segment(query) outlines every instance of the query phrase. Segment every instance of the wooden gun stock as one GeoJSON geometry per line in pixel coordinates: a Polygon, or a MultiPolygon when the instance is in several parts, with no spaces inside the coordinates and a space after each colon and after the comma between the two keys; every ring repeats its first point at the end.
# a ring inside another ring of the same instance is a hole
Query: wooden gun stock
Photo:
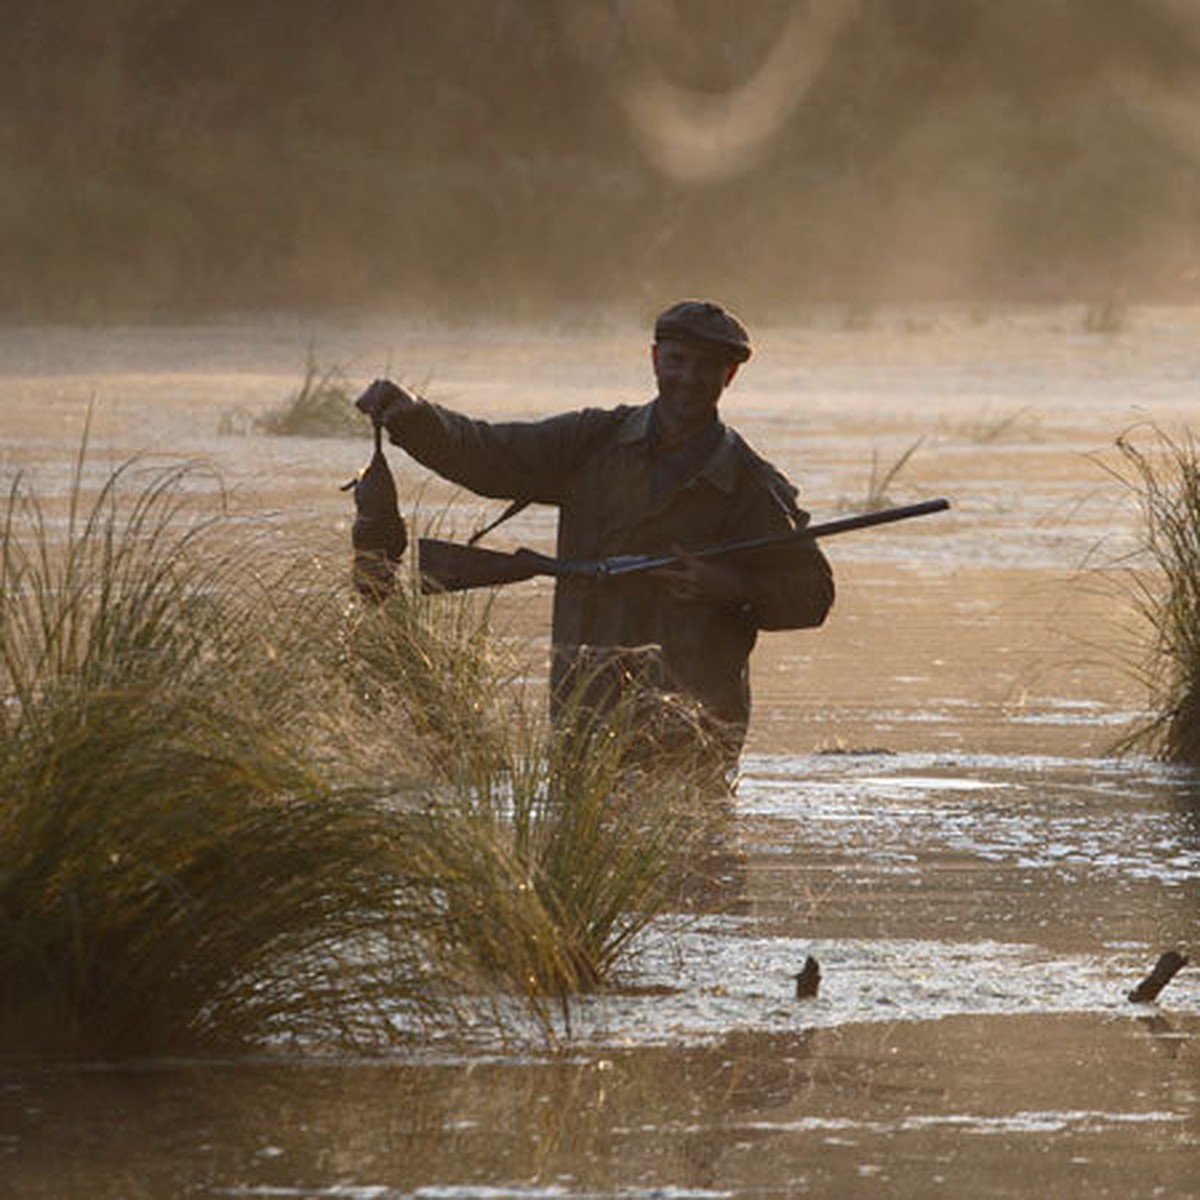
{"type": "Polygon", "coordinates": [[[481,547],[422,537],[418,543],[418,564],[423,592],[456,591],[518,582],[540,575],[556,576],[562,574],[559,561],[526,548],[519,549],[514,552],[501,552],[481,547]]]}
{"type": "MultiPolygon", "coordinates": [[[[573,562],[550,557],[526,548],[503,552],[430,538],[418,539],[418,564],[423,592],[457,591],[512,583],[539,576],[603,579],[667,568],[681,563],[679,555],[637,555],[617,556],[590,562],[573,562]]],[[[949,500],[938,499],[836,519],[787,533],[697,550],[695,556],[706,558],[753,551],[894,522],[949,509],[949,500]]]]}

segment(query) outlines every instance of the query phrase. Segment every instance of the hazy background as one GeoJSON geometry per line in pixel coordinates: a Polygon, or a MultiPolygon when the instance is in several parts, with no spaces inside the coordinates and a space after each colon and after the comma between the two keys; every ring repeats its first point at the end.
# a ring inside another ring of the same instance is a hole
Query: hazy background
{"type": "Polygon", "coordinates": [[[816,300],[1200,299],[1200,2],[1174,0],[452,0],[0,0],[0,318],[126,320],[250,308],[346,309],[383,305],[443,316],[521,318],[597,304],[652,309],[673,293],[717,293],[756,319],[816,300]]]}

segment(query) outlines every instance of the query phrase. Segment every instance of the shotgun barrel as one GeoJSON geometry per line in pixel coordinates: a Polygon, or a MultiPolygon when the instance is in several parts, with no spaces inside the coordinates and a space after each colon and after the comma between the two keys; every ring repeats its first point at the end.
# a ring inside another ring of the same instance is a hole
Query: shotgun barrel
{"type": "MultiPolygon", "coordinates": [[[[711,547],[692,552],[694,557],[703,558],[726,556],[773,547],[807,539],[812,539],[904,520],[945,510],[950,507],[948,499],[940,498],[904,506],[883,509],[832,520],[786,533],[711,547]]],[[[611,577],[674,566],[681,561],[680,555],[658,556],[620,556],[601,560],[599,573],[611,577]]]]}
{"type": "MultiPolygon", "coordinates": [[[[423,592],[456,591],[514,583],[538,576],[604,579],[677,566],[683,559],[678,555],[621,555],[593,561],[577,562],[553,558],[524,547],[510,553],[431,538],[418,539],[418,564],[423,592]]],[[[693,552],[696,557],[709,558],[743,553],[900,521],[949,509],[948,499],[937,499],[845,517],[781,534],[706,548],[693,552]]]]}

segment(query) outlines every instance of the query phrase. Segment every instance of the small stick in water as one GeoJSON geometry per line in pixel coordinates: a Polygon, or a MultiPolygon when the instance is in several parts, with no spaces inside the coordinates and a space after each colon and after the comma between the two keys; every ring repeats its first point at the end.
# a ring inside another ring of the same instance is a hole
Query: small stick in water
{"type": "Polygon", "coordinates": [[[803,967],[795,976],[796,984],[796,998],[801,999],[816,998],[819,989],[821,974],[819,965],[816,959],[810,955],[806,957],[803,967]]]}
{"type": "Polygon", "coordinates": [[[1189,958],[1173,950],[1162,954],[1151,973],[1134,989],[1127,994],[1128,1000],[1135,1003],[1144,1003],[1153,1002],[1178,971],[1189,962],[1189,958]]]}

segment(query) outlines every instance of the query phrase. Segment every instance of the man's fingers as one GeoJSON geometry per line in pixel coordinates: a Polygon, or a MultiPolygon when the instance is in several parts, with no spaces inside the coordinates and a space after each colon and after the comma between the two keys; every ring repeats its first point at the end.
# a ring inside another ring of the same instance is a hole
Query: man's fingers
{"type": "Polygon", "coordinates": [[[381,381],[375,380],[361,393],[355,402],[356,408],[365,413],[374,416],[380,406],[379,385],[381,381]]]}
{"type": "Polygon", "coordinates": [[[355,402],[358,409],[378,421],[384,416],[395,400],[403,398],[407,395],[397,385],[386,379],[376,379],[364,391],[355,402]]]}

